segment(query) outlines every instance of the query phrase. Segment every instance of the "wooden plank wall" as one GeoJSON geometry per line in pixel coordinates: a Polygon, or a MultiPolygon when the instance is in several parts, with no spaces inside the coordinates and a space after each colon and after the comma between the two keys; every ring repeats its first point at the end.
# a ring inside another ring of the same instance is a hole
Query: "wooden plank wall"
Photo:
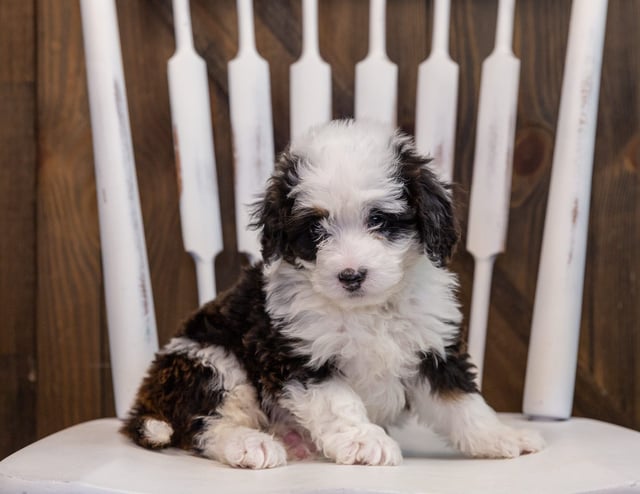
{"type": "MultiPolygon", "coordinates": [[[[42,436],[83,420],[114,414],[104,308],[91,143],[79,9],[76,0],[3,0],[0,4],[0,318],[0,457],[42,436]]],[[[640,288],[640,30],[640,1],[611,0],[605,50],[594,176],[580,354],[574,413],[607,420],[640,429],[640,288]]],[[[489,327],[488,361],[484,383],[487,400],[500,411],[519,411],[562,75],[571,0],[518,0],[513,47],[522,64],[509,234],[506,253],[496,263],[489,327]]],[[[170,0],[118,1],[118,9],[135,153],[160,338],[165,343],[182,317],[197,304],[193,266],[181,246],[165,64],[174,49],[170,0]]],[[[191,0],[196,47],[207,60],[226,249],[217,261],[219,287],[229,286],[238,273],[240,259],[235,250],[232,186],[233,175],[226,64],[236,53],[236,17],[234,0],[191,0]]],[[[453,0],[451,52],[461,69],[455,177],[462,225],[466,223],[481,62],[492,49],[497,0],[453,0]]],[[[368,3],[364,0],[321,0],[320,5],[320,43],[323,56],[333,67],[334,117],[350,116],[353,111],[354,64],[367,52],[368,3]]],[[[300,0],[255,0],[257,45],[271,66],[276,150],[282,150],[288,140],[288,67],[301,53],[300,0]]],[[[399,126],[413,131],[416,70],[429,51],[433,0],[390,0],[388,12],[388,52],[399,67],[399,126]]],[[[452,266],[461,277],[461,298],[468,315],[473,260],[461,247],[452,266]]]]}
{"type": "Polygon", "coordinates": [[[0,423],[4,424],[0,433],[0,457],[24,445],[26,441],[35,437],[36,369],[36,316],[34,308],[36,285],[36,170],[37,164],[35,115],[36,109],[35,38],[34,2],[0,2],[0,105],[0,345],[0,423]]]}

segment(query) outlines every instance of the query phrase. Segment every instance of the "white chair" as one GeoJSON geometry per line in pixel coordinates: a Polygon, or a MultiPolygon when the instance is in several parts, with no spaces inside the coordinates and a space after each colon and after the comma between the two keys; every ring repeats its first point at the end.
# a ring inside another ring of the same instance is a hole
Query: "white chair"
{"type": "MultiPolygon", "coordinates": [[[[463,458],[427,430],[414,425],[389,431],[402,445],[406,460],[398,467],[341,466],[321,461],[294,463],[282,468],[263,471],[237,470],[177,450],[149,451],[134,445],[118,432],[119,418],[102,419],[83,423],[51,435],[19,451],[0,462],[0,493],[164,493],[187,492],[262,493],[357,493],[480,492],[498,493],[640,492],[640,432],[589,419],[531,421],[521,414],[500,414],[505,423],[538,429],[549,444],[543,452],[510,460],[483,460],[463,458]]],[[[99,204],[105,272],[114,276],[105,280],[117,417],[124,416],[157,343],[141,218],[137,196],[114,2],[110,0],[82,0],[97,182],[116,200],[99,204]],[[119,321],[126,316],[126,333],[119,321]]],[[[570,367],[553,371],[567,375],[559,392],[551,391],[539,381],[544,378],[544,355],[531,355],[525,403],[528,416],[566,418],[573,391],[571,356],[576,354],[575,332],[568,332],[564,347],[570,367]]],[[[194,239],[183,231],[186,247],[205,268],[197,268],[200,293],[213,291],[211,259],[219,248],[216,218],[210,219],[212,234],[206,239],[194,239]]],[[[587,22],[598,8],[606,8],[606,0],[575,0],[573,23],[569,50],[578,45],[591,52],[597,51],[598,36],[591,34],[594,46],[579,42],[581,20],[587,22]]],[[[189,174],[189,159],[199,150],[209,156],[211,132],[203,132],[192,141],[176,143],[181,157],[183,174],[189,174]]],[[[174,0],[177,37],[189,52],[190,23],[185,0],[174,0]]],[[[192,112],[209,106],[180,101],[178,89],[190,81],[170,81],[179,96],[172,95],[172,117],[179,134],[181,128],[180,105],[191,105],[192,112]]],[[[572,131],[570,87],[564,93],[559,127],[572,131]]],[[[189,64],[173,59],[195,78],[203,76],[194,53],[189,54],[189,64]]],[[[239,0],[244,24],[251,19],[251,1],[239,0]]],[[[440,11],[436,18],[448,24],[448,6],[445,0],[437,0],[440,11]]],[[[593,124],[595,113],[593,100],[590,108],[580,107],[580,116],[593,124]]],[[[576,140],[587,155],[592,154],[593,143],[578,135],[576,140]]],[[[202,193],[202,201],[211,201],[218,191],[211,185],[202,193]]],[[[239,117],[233,130],[236,135],[246,131],[239,117]]],[[[564,306],[575,308],[580,296],[576,293],[564,306]]],[[[578,234],[578,248],[584,249],[586,239],[578,234]]],[[[570,316],[553,312],[570,326],[570,316]]],[[[567,69],[564,85],[569,85],[573,74],[567,69]]],[[[532,344],[541,345],[545,337],[542,332],[532,344]]],[[[305,0],[305,10],[315,9],[314,2],[305,0]]],[[[259,116],[268,127],[270,112],[259,116]]],[[[207,128],[208,116],[202,114],[199,122],[207,128]]],[[[599,76],[599,63],[589,66],[599,76]]],[[[194,90],[202,98],[208,98],[206,91],[194,90]]],[[[239,189],[252,186],[239,180],[239,189]]],[[[243,89],[264,92],[262,87],[243,89]]],[[[580,272],[566,275],[581,278],[580,272]]],[[[255,67],[263,63],[254,57],[255,67]]],[[[561,203],[549,207],[563,208],[561,203]]],[[[216,166],[211,160],[205,166],[216,166]]]]}

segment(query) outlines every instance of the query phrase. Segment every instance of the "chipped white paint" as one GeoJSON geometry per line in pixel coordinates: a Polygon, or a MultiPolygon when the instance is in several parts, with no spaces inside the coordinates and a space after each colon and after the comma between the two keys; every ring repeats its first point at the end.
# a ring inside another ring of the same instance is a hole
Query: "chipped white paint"
{"type": "Polygon", "coordinates": [[[523,409],[526,415],[551,418],[569,418],[572,408],[581,315],[590,197],[600,80],[608,0],[578,0],[573,2],[551,178],[534,308],[525,385],[523,409]]]}
{"type": "Polygon", "coordinates": [[[389,124],[392,128],[396,126],[397,112],[397,84],[398,72],[397,65],[391,62],[386,53],[385,39],[386,19],[386,0],[370,0],[370,9],[369,52],[365,59],[356,64],[355,81],[355,119],[369,119],[389,124]]]}
{"type": "Polygon", "coordinates": [[[493,52],[483,63],[482,70],[472,185],[470,195],[470,207],[467,236],[467,249],[475,258],[474,283],[469,332],[469,352],[473,361],[478,367],[478,384],[481,385],[486,335],[488,307],[490,296],[492,270],[495,257],[504,250],[507,231],[512,170],[512,162],[518,95],[520,62],[512,52],[512,40],[515,0],[499,0],[495,46],[493,52]]]}
{"type": "Polygon", "coordinates": [[[237,0],[237,8],[239,27],[239,48],[237,56],[229,62],[228,71],[230,106],[230,115],[233,138],[235,169],[235,204],[238,250],[249,254],[254,261],[261,258],[258,236],[255,231],[248,230],[247,226],[250,222],[249,207],[263,191],[265,184],[273,169],[274,157],[273,127],[271,106],[269,68],[267,63],[257,52],[255,42],[252,0],[237,0]]]}
{"type": "MultiPolygon", "coordinates": [[[[119,417],[124,417],[134,398],[135,393],[158,346],[153,302],[135,169],[115,4],[113,0],[81,0],[81,8],[92,128],[104,282],[116,412],[119,417]]],[[[97,328],[86,328],[89,332],[97,328]]]]}
{"type": "Polygon", "coordinates": [[[428,58],[419,65],[418,74],[415,129],[416,145],[419,152],[434,158],[433,166],[440,178],[446,182],[451,182],[453,178],[455,137],[457,110],[459,67],[449,56],[450,0],[436,0],[433,25],[432,49],[428,58]]]}
{"type": "Polygon", "coordinates": [[[205,62],[194,49],[188,0],[173,0],[174,25],[176,40],[176,51],[168,63],[168,76],[176,167],[179,182],[182,235],[185,250],[190,253],[195,262],[200,305],[213,299],[216,293],[214,267],[215,256],[223,250],[223,243],[213,139],[207,71],[205,62]]]}
{"type": "Polygon", "coordinates": [[[318,46],[318,9],[317,0],[303,0],[302,4],[303,20],[303,47],[301,57],[290,68],[290,112],[291,135],[292,139],[297,138],[312,126],[328,122],[332,116],[331,85],[331,68],[321,57],[318,46]]]}

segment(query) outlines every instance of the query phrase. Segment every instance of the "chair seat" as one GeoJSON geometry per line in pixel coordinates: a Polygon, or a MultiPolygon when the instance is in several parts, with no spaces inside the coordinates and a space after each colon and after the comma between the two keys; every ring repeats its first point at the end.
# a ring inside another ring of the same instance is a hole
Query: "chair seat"
{"type": "Polygon", "coordinates": [[[549,446],[543,452],[510,460],[484,460],[463,458],[426,429],[413,425],[390,431],[404,449],[405,461],[398,467],[343,466],[323,461],[293,463],[285,467],[260,471],[235,469],[173,449],[160,452],[149,451],[134,445],[117,432],[120,422],[116,419],[102,419],[80,424],[47,437],[17,452],[0,462],[0,493],[134,493],[218,492],[231,493],[392,493],[452,492],[531,493],[603,492],[640,492],[640,433],[617,426],[588,419],[575,418],[564,422],[529,422],[519,414],[501,414],[502,420],[515,426],[538,429],[544,436],[549,446]]]}

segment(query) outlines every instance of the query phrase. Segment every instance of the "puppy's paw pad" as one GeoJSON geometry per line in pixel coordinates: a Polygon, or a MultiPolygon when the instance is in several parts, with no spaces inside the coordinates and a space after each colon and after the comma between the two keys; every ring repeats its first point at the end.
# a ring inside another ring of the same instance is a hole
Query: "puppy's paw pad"
{"type": "Polygon", "coordinates": [[[286,464],[286,452],[284,446],[269,435],[258,431],[241,432],[229,440],[224,449],[224,458],[225,462],[232,466],[244,468],[257,469],[263,469],[276,467],[286,464]]]}
{"type": "Polygon", "coordinates": [[[383,432],[379,433],[370,433],[345,442],[339,448],[336,453],[335,458],[336,462],[342,464],[354,464],[383,466],[397,465],[402,462],[402,454],[400,448],[397,443],[383,432]]]}

